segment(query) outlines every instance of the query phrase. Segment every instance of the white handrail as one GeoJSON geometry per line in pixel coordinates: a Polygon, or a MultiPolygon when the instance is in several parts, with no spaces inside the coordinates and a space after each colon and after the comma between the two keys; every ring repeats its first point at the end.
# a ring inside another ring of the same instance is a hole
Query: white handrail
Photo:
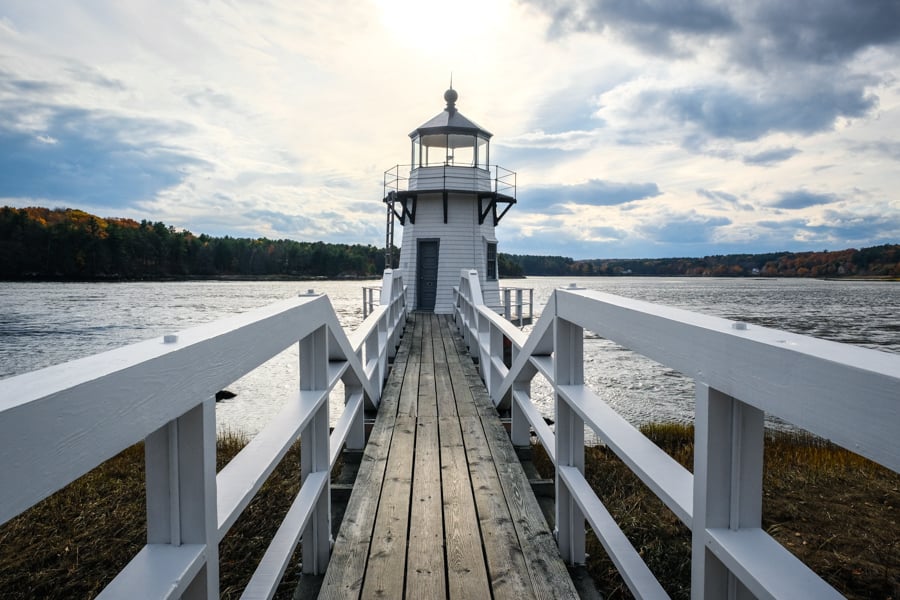
{"type": "Polygon", "coordinates": [[[554,291],[529,337],[522,334],[482,302],[477,278],[463,271],[456,293],[456,323],[481,367],[480,371],[495,406],[512,411],[511,435],[515,444],[528,445],[530,428],[535,431],[556,466],[556,515],[558,542],[563,557],[575,563],[584,561],[584,524],[587,519],[636,597],[666,597],[642,560],[584,480],[583,431],[587,424],[692,531],[692,595],[696,598],[729,598],[729,580],[758,597],[825,598],[842,596],[761,529],[762,465],[765,414],[773,415],[896,471],[900,470],[900,440],[895,433],[900,414],[900,356],[703,315],[573,287],[554,291]],[[692,377],[696,385],[694,470],[684,469],[614,411],[598,394],[584,385],[584,329],[692,377]],[[551,433],[531,399],[531,379],[540,372],[554,388],[556,431],[551,433]],[[498,359],[504,337],[512,344],[511,366],[498,359]]]}
{"type": "Polygon", "coordinates": [[[378,407],[390,357],[394,354],[406,320],[403,285],[398,273],[385,271],[381,303],[348,338],[326,296],[311,295],[290,299],[256,310],[152,340],[0,381],[0,525],[130,446],[145,440],[148,535],[147,544],[100,595],[113,599],[138,592],[144,597],[218,597],[218,544],[294,442],[301,439],[301,490],[246,590],[244,597],[271,597],[298,540],[303,537],[304,572],[324,573],[330,549],[330,511],[329,474],[340,447],[362,448],[364,444],[363,404],[378,407]],[[300,344],[300,383],[281,411],[217,476],[215,470],[216,435],[214,394],[295,343],[300,344]],[[345,388],[345,408],[332,435],[329,431],[328,395],[340,380],[345,388]]]}

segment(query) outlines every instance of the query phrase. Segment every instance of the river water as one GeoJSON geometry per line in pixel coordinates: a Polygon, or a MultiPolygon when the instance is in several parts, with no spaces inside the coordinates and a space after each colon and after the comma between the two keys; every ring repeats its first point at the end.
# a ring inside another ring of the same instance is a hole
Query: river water
{"type": "MultiPolygon", "coordinates": [[[[342,324],[351,331],[362,322],[362,287],[380,284],[374,281],[260,282],[0,283],[0,379],[188,328],[309,291],[328,294],[342,324]]],[[[578,286],[894,353],[900,352],[900,284],[887,282],[831,281],[804,279],[757,279],[617,277],[577,279],[578,286]]],[[[665,421],[691,422],[694,392],[692,382],[677,373],[587,333],[585,345],[585,381],[630,422],[665,421]]],[[[218,428],[240,430],[252,435],[275,415],[298,378],[297,349],[293,347],[227,388],[237,393],[236,398],[217,404],[218,428]]],[[[505,280],[503,285],[533,287],[537,313],[555,287],[566,287],[574,279],[533,277],[523,280],[505,280]]],[[[544,414],[552,414],[552,396],[545,382],[535,381],[533,396],[544,414]]],[[[339,403],[339,391],[331,402],[339,403]]]]}

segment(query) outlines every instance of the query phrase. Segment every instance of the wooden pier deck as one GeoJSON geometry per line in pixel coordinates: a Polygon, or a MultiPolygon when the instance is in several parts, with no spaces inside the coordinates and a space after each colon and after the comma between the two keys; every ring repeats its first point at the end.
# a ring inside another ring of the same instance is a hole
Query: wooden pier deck
{"type": "Polygon", "coordinates": [[[458,335],[453,334],[449,317],[416,312],[411,318],[393,366],[320,591],[319,598],[515,598],[575,598],[579,597],[506,432],[458,335]]]}

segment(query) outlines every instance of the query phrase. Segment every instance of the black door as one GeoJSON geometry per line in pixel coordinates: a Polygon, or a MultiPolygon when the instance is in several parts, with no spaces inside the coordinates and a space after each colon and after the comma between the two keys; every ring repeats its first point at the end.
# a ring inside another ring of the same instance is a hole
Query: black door
{"type": "Polygon", "coordinates": [[[418,244],[417,275],[417,310],[433,311],[435,306],[438,274],[438,264],[439,244],[438,240],[420,240],[418,244]]]}

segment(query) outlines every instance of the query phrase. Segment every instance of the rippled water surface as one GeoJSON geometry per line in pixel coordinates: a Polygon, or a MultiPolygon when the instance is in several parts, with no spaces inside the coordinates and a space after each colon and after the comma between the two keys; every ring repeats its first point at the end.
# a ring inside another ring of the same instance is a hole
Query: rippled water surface
{"type": "MultiPolygon", "coordinates": [[[[328,294],[342,324],[353,330],[362,320],[362,287],[378,282],[200,282],[88,284],[72,283],[0,283],[0,377],[6,377],[171,333],[302,293],[309,289],[328,294]]],[[[900,353],[900,284],[884,282],[834,281],[795,279],[620,278],[588,278],[576,280],[582,287],[846,343],[900,353]]],[[[585,374],[588,384],[630,421],[667,420],[690,421],[693,409],[693,382],[670,370],[587,333],[585,374]]],[[[238,397],[217,405],[218,426],[254,433],[276,413],[287,393],[296,386],[298,371],[297,348],[292,348],[228,388],[238,393],[238,397]]],[[[567,286],[573,279],[533,278],[504,281],[505,285],[535,288],[535,305],[542,306],[554,288],[567,286]]],[[[535,384],[534,396],[547,415],[553,410],[547,385],[535,384]]]]}

